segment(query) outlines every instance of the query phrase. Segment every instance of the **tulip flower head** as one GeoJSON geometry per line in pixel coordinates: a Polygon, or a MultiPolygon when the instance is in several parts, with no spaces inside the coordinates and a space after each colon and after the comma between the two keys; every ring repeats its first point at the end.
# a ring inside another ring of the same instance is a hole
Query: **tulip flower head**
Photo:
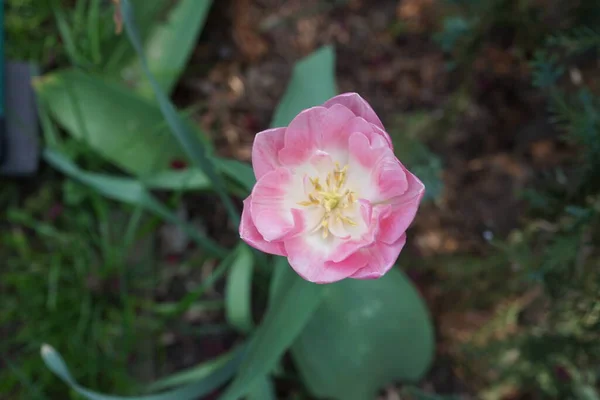
{"type": "Polygon", "coordinates": [[[318,283],[332,283],[346,278],[375,279],[384,275],[394,264],[406,241],[406,230],[413,220],[424,193],[424,185],[404,167],[394,154],[391,140],[378,117],[369,104],[356,93],[348,93],[334,97],[322,105],[304,110],[286,127],[270,129],[257,134],[252,148],[252,164],[257,181],[250,196],[245,200],[240,228],[240,236],[248,244],[264,252],[287,257],[292,268],[306,280],[318,283]]]}

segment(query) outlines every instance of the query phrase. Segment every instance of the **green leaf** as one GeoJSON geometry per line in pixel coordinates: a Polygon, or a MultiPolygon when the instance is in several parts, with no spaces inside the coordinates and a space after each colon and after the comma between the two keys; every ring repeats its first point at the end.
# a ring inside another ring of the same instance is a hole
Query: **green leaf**
{"type": "Polygon", "coordinates": [[[285,270],[286,272],[280,281],[282,293],[277,302],[270,306],[260,326],[256,329],[249,345],[247,356],[240,367],[238,375],[222,396],[221,400],[236,400],[243,397],[255,387],[275,366],[279,359],[294,341],[320,303],[327,286],[313,284],[301,279],[289,266],[285,270]]]}
{"type": "Polygon", "coordinates": [[[195,227],[180,219],[167,207],[152,196],[143,184],[137,180],[83,171],[62,154],[52,149],[45,149],[44,158],[48,163],[68,176],[87,185],[106,197],[118,201],[143,208],[168,221],[178,225],[200,246],[206,250],[212,255],[223,258],[228,252],[210,238],[201,235],[195,227]]]}
{"type": "MultiPolygon", "coordinates": [[[[166,23],[156,27],[147,41],[145,47],[149,69],[162,89],[167,93],[171,92],[184,69],[197,41],[199,35],[202,30],[213,0],[180,0],[175,6],[171,12],[166,23]]],[[[138,61],[124,73],[127,77],[133,79],[132,83],[137,91],[145,97],[153,97],[152,87],[143,77],[143,72],[138,61]]]]}
{"type": "MultiPolygon", "coordinates": [[[[135,59],[135,53],[133,48],[126,35],[122,34],[118,35],[114,34],[111,40],[107,40],[103,42],[102,54],[108,54],[102,66],[102,71],[116,76],[122,73],[122,69],[131,64],[135,59]]],[[[145,43],[156,25],[157,21],[172,1],[170,0],[131,0],[132,3],[136,10],[136,22],[141,41],[145,43]]]]}
{"type": "Polygon", "coordinates": [[[221,369],[226,369],[230,371],[231,376],[239,366],[245,353],[245,346],[242,346],[224,355],[217,358],[185,370],[177,372],[167,377],[158,380],[149,386],[149,390],[153,392],[159,391],[170,388],[197,382],[206,379],[212,374],[221,369]]]}
{"type": "Polygon", "coordinates": [[[193,384],[159,394],[138,396],[124,397],[106,395],[92,391],[78,384],[72,376],[66,364],[60,355],[55,349],[48,345],[43,345],[41,349],[41,355],[44,362],[49,369],[66,383],[76,392],[85,398],[91,400],[194,400],[213,391],[227,381],[232,376],[235,371],[235,363],[240,361],[236,358],[232,358],[228,363],[222,365],[193,384]]]}
{"type": "Polygon", "coordinates": [[[267,376],[265,378],[258,380],[254,385],[248,394],[246,400],[276,400],[275,392],[272,381],[267,376]]]}
{"type": "Polygon", "coordinates": [[[373,399],[378,390],[393,381],[414,382],[421,378],[430,366],[434,351],[434,335],[427,308],[416,290],[405,276],[397,269],[392,269],[382,278],[370,281],[349,279],[330,285],[320,306],[293,345],[291,350],[296,365],[305,383],[314,394],[319,397],[352,400],[373,399]]]}
{"type": "Polygon", "coordinates": [[[69,134],[85,143],[106,159],[126,171],[138,176],[147,176],[156,172],[169,169],[171,160],[186,158],[184,154],[166,126],[158,108],[154,105],[141,99],[127,88],[98,76],[74,70],[66,70],[43,76],[35,84],[36,92],[51,115],[69,134]]]}
{"type": "Polygon", "coordinates": [[[241,332],[245,333],[249,333],[253,328],[251,292],[253,272],[253,264],[254,260],[250,249],[246,246],[239,246],[236,257],[229,269],[225,292],[226,315],[228,323],[241,332]]]}
{"type": "Polygon", "coordinates": [[[335,85],[335,54],[332,46],[324,46],[296,64],[291,80],[284,95],[275,112],[271,126],[276,127],[287,126],[295,116],[303,110],[310,107],[322,104],[337,93],[335,85]]]}
{"type": "Polygon", "coordinates": [[[240,217],[230,198],[225,191],[225,187],[213,164],[207,155],[206,150],[202,143],[188,125],[187,126],[177,113],[175,108],[150,71],[145,56],[139,34],[135,25],[132,6],[129,0],[121,0],[121,9],[126,32],[140,59],[142,69],[146,77],[149,81],[157,100],[161,111],[173,135],[179,142],[182,148],[196,166],[206,174],[210,180],[214,189],[219,195],[234,225],[238,225],[240,221],[240,217]]]}

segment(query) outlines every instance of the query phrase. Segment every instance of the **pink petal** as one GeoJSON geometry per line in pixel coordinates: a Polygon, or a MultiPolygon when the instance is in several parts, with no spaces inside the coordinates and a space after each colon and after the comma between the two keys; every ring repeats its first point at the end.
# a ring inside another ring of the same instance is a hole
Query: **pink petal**
{"type": "Polygon", "coordinates": [[[342,264],[335,263],[328,260],[329,250],[320,235],[320,233],[312,235],[304,235],[285,240],[285,249],[288,255],[288,260],[292,268],[304,279],[308,281],[321,284],[335,282],[350,276],[366,264],[356,263],[346,262],[342,264]]]}
{"type": "Polygon", "coordinates": [[[292,173],[286,168],[281,167],[264,175],[257,183],[252,191],[250,207],[251,207],[251,217],[258,231],[266,241],[272,241],[279,240],[287,236],[292,235],[303,229],[302,223],[303,219],[299,210],[294,211],[289,205],[287,197],[292,185],[292,173]]]}
{"type": "Polygon", "coordinates": [[[278,155],[279,151],[284,147],[284,137],[286,128],[275,128],[260,132],[256,135],[254,141],[252,149],[252,166],[257,180],[270,171],[274,170],[280,166],[278,155]]]}
{"type": "Polygon", "coordinates": [[[373,180],[375,181],[378,191],[376,198],[372,199],[373,202],[382,202],[402,195],[408,190],[408,183],[404,167],[402,165],[391,152],[388,155],[379,160],[373,172],[373,180]]]}
{"type": "Polygon", "coordinates": [[[251,196],[250,196],[243,201],[243,210],[239,230],[240,238],[246,242],[249,245],[257,249],[266,253],[283,256],[287,256],[283,242],[269,242],[265,241],[256,228],[252,220],[250,208],[251,196]]]}
{"type": "Polygon", "coordinates": [[[388,146],[389,148],[393,150],[393,144],[390,136],[385,130],[374,124],[373,123],[373,128],[375,132],[376,133],[381,137],[384,139],[388,146]]]}
{"type": "Polygon", "coordinates": [[[381,221],[380,226],[380,233],[377,239],[388,244],[396,242],[404,233],[413,221],[419,207],[420,202],[424,194],[424,185],[412,174],[405,170],[409,187],[405,194],[392,200],[392,211],[390,215],[381,221]]]}
{"type": "Polygon", "coordinates": [[[284,147],[279,152],[279,160],[282,165],[293,166],[301,164],[320,146],[322,139],[322,123],[327,109],[323,107],[313,107],[303,111],[291,121],[285,133],[284,140],[284,147]]]}
{"type": "Polygon", "coordinates": [[[349,257],[349,262],[353,263],[363,261],[358,259],[362,258],[368,260],[367,265],[355,272],[350,278],[366,280],[367,279],[376,279],[381,277],[390,270],[396,261],[400,253],[406,242],[406,235],[404,235],[392,244],[388,244],[381,242],[377,242],[368,248],[361,250],[361,254],[357,256],[357,260],[351,260],[353,256],[349,257]]]}
{"type": "Polygon", "coordinates": [[[384,130],[384,127],[379,118],[372,108],[361,96],[356,93],[345,93],[332,98],[323,104],[324,107],[329,108],[336,104],[340,104],[352,111],[355,115],[363,118],[367,121],[379,127],[384,130]]]}
{"type": "MultiPolygon", "coordinates": [[[[325,149],[346,149],[348,144],[348,139],[351,133],[357,130],[351,130],[353,127],[348,127],[348,123],[353,120],[357,119],[353,112],[344,106],[339,104],[335,104],[327,110],[322,122],[322,147],[325,149]]],[[[372,132],[371,126],[367,125],[364,128],[372,132]]],[[[367,121],[362,120],[367,124],[367,121]]]]}
{"type": "Polygon", "coordinates": [[[376,165],[383,156],[390,152],[389,148],[385,147],[377,148],[373,148],[368,138],[362,133],[356,131],[349,137],[349,151],[351,159],[355,160],[360,166],[366,170],[371,171],[375,168],[376,165]]]}

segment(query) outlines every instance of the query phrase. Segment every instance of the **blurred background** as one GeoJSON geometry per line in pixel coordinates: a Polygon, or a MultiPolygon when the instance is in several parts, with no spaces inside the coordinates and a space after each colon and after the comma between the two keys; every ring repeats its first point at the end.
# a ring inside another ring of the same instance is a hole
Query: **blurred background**
{"type": "MultiPolygon", "coordinates": [[[[131,0],[151,72],[215,159],[238,210],[245,194],[242,164],[249,164],[254,134],[268,127],[298,63],[325,46],[334,54],[337,92],[357,91],[374,107],[393,139],[398,157],[425,183],[428,193],[408,234],[408,243],[398,262],[426,302],[435,328],[435,360],[409,393],[401,381],[380,388],[379,399],[600,399],[600,272],[598,243],[600,207],[600,2],[593,0],[131,0]]],[[[136,54],[127,38],[118,1],[82,0],[5,0],[6,60],[28,62],[37,101],[38,131],[32,123],[27,134],[38,138],[22,151],[39,155],[39,164],[20,174],[6,173],[0,179],[0,399],[81,399],[43,365],[38,351],[44,342],[59,350],[81,385],[106,393],[136,394],[142,385],[226,355],[264,315],[268,296],[269,265],[231,275],[214,245],[231,249],[240,239],[218,195],[206,190],[204,176],[175,174],[191,168],[187,156],[162,134],[168,130],[136,54]],[[212,240],[203,247],[190,238],[190,230],[212,240]],[[124,178],[109,184],[87,171],[124,178]],[[252,288],[251,297],[230,298],[252,288]],[[239,319],[235,306],[250,314],[239,319]],[[159,164],[165,173],[151,175],[159,164]]],[[[273,381],[273,399],[313,399],[291,361],[284,357],[273,381]]],[[[23,77],[23,94],[30,85],[23,77]]]]}

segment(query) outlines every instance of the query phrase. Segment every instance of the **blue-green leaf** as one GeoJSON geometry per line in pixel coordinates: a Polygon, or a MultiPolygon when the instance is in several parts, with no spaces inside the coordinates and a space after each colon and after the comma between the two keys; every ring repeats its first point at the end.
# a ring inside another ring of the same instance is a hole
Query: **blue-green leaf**
{"type": "Polygon", "coordinates": [[[318,397],[350,400],[369,400],[374,398],[378,390],[393,381],[414,382],[421,378],[430,366],[434,352],[433,328],[425,304],[406,276],[397,269],[393,269],[378,280],[357,280],[349,279],[330,285],[321,304],[292,347],[292,355],[306,385],[318,397]]]}
{"type": "Polygon", "coordinates": [[[74,390],[88,400],[194,400],[213,391],[231,378],[235,370],[235,363],[240,361],[234,358],[199,381],[189,385],[159,394],[137,396],[125,397],[107,395],[92,391],[78,384],[72,376],[66,364],[60,355],[55,349],[48,345],[43,345],[41,349],[41,355],[44,362],[49,369],[60,378],[74,390]]]}

